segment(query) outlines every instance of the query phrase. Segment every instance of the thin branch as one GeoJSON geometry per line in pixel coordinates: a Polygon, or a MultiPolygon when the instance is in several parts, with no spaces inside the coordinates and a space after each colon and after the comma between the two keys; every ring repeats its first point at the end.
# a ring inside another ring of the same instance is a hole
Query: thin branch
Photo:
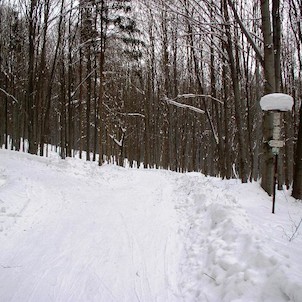
{"type": "Polygon", "coordinates": [[[115,135],[108,134],[111,139],[113,139],[114,142],[120,147],[124,146],[123,145],[123,136],[120,140],[119,142],[117,139],[113,136],[115,135]]]}
{"type": "Polygon", "coordinates": [[[209,98],[218,102],[221,104],[224,104],[224,102],[210,95],[200,94],[181,94],[183,95],[178,95],[177,98],[193,98],[202,97],[209,98]]]}
{"type": "Polygon", "coordinates": [[[145,115],[138,113],[133,112],[135,113],[128,113],[116,112],[117,114],[125,116],[136,116],[140,117],[145,118],[145,115]]]}
{"type": "Polygon", "coordinates": [[[300,227],[302,223],[302,218],[301,218],[299,223],[297,225],[293,220],[294,225],[294,229],[293,233],[289,239],[289,242],[293,241],[293,240],[296,236],[300,227]]]}
{"type": "MultiPolygon", "coordinates": [[[[181,108],[185,108],[193,111],[199,113],[203,114],[207,113],[207,115],[209,114],[207,110],[207,112],[203,110],[193,106],[181,103],[174,101],[180,98],[184,98],[203,97],[209,97],[223,104],[223,102],[209,95],[205,95],[201,94],[202,95],[188,94],[182,94],[184,95],[179,95],[175,98],[173,99],[169,99],[166,97],[162,100],[170,104],[181,108]]],[[[217,145],[219,144],[219,139],[217,134],[214,130],[213,125],[211,120],[208,116],[211,126],[213,133],[214,138],[217,145]]]]}
{"type": "Polygon", "coordinates": [[[250,33],[246,28],[239,16],[232,0],[228,0],[228,3],[232,10],[235,18],[245,36],[250,44],[254,50],[256,54],[258,59],[263,67],[264,65],[264,60],[263,55],[253,39],[250,33]]]}
{"type": "Polygon", "coordinates": [[[215,281],[216,281],[216,279],[208,274],[206,273],[202,273],[211,279],[215,281]]]}
{"type": "Polygon", "coordinates": [[[19,102],[14,96],[10,94],[6,91],[4,89],[0,88],[1,93],[2,92],[7,96],[13,99],[15,101],[12,103],[19,103],[19,102]]]}
{"type": "Polygon", "coordinates": [[[118,146],[122,148],[124,143],[125,134],[126,132],[126,128],[120,127],[122,131],[122,134],[120,140],[118,140],[116,139],[114,134],[108,134],[111,139],[113,139],[113,140],[118,146]]]}
{"type": "Polygon", "coordinates": [[[1,267],[4,269],[19,268],[23,266],[6,266],[1,264],[1,267]]]}
{"type": "MultiPolygon", "coordinates": [[[[166,98],[163,100],[169,104],[182,108],[184,108],[194,111],[198,113],[204,114],[205,112],[205,111],[196,107],[189,105],[180,103],[175,101],[176,100],[172,100],[170,99],[166,98]]],[[[177,98],[178,97],[174,98],[177,99],[177,98]]]]}
{"type": "Polygon", "coordinates": [[[105,109],[106,109],[113,114],[116,115],[116,114],[126,116],[136,116],[140,117],[145,118],[145,115],[138,113],[128,113],[126,112],[124,113],[112,110],[105,102],[101,103],[104,105],[105,109]]]}
{"type": "Polygon", "coordinates": [[[95,68],[83,79],[81,83],[79,83],[77,87],[76,87],[72,93],[71,97],[73,97],[76,93],[78,89],[79,89],[81,85],[83,85],[84,82],[96,71],[97,67],[95,68]]]}

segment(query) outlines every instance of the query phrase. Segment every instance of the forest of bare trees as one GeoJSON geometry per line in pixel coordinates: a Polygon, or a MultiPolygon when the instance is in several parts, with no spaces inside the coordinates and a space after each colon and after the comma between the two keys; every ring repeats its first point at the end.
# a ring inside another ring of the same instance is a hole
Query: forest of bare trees
{"type": "Polygon", "coordinates": [[[259,105],[260,98],[267,93],[281,92],[291,95],[294,100],[293,111],[282,114],[282,135],[285,145],[279,157],[278,181],[280,189],[285,184],[289,189],[293,184],[293,196],[302,200],[302,114],[301,110],[302,84],[302,0],[296,0],[131,0],[0,0],[0,142],[2,147],[46,156],[44,146],[51,143],[63,158],[77,156],[100,162],[113,161],[122,166],[126,158],[131,166],[135,163],[179,171],[200,171],[205,174],[227,178],[238,177],[244,182],[262,177],[262,186],[271,195],[273,187],[273,157],[268,142],[272,134],[271,114],[263,114],[259,105]]]}

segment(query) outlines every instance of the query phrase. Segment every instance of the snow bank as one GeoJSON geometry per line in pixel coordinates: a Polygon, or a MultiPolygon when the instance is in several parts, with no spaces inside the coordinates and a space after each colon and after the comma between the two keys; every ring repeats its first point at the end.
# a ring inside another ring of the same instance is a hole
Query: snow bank
{"type": "MultiPolygon", "coordinates": [[[[260,203],[258,195],[262,193],[260,188],[251,184],[246,187],[233,181],[222,181],[193,174],[189,176],[179,178],[179,186],[183,195],[183,201],[179,208],[182,218],[184,216],[182,234],[186,238],[182,266],[182,280],[181,284],[184,301],[275,301],[302,301],[301,265],[299,259],[300,255],[295,251],[290,259],[289,250],[295,246],[301,253],[302,243],[301,238],[294,243],[289,243],[282,233],[276,231],[276,225],[266,233],[264,227],[273,216],[270,212],[270,205],[264,193],[260,203]],[[254,212],[250,217],[245,209],[254,208],[254,212]],[[266,206],[266,212],[261,208],[261,201],[266,206]],[[253,186],[253,191],[246,192],[244,191],[253,186]],[[245,203],[247,197],[251,202],[245,203]],[[256,225],[259,218],[260,224],[256,225]]],[[[288,211],[278,214],[288,221],[288,211]]],[[[284,223],[283,227],[290,230],[290,223],[284,223]]],[[[302,216],[301,205],[297,214],[302,216]]],[[[277,208],[280,212],[280,203],[277,208]]]]}

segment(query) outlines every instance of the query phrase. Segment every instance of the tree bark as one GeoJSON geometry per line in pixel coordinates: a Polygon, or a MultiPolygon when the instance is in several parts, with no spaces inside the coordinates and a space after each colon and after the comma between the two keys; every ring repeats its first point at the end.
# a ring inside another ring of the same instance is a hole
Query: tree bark
{"type": "Polygon", "coordinates": [[[301,199],[302,201],[302,105],[300,105],[300,121],[299,125],[298,138],[296,151],[295,162],[294,175],[292,196],[297,199],[301,199]]]}
{"type": "Polygon", "coordinates": [[[36,21],[37,0],[31,0],[30,5],[28,31],[28,39],[29,43],[28,50],[28,73],[27,96],[27,101],[26,112],[28,132],[29,153],[33,154],[37,154],[37,143],[35,135],[35,110],[36,112],[34,91],[35,87],[34,83],[35,79],[35,52],[36,30],[36,25],[37,19],[36,21]]]}
{"type": "MultiPolygon", "coordinates": [[[[246,145],[244,141],[245,134],[244,133],[244,122],[242,116],[242,109],[241,98],[239,77],[238,64],[233,52],[234,47],[233,44],[230,29],[228,24],[226,28],[227,43],[225,43],[225,47],[228,54],[229,59],[229,63],[232,81],[233,90],[235,103],[235,118],[237,126],[238,135],[239,151],[239,157],[240,173],[241,179],[243,183],[247,182],[248,178],[248,169],[247,171],[248,165],[247,158],[246,145]]],[[[229,24],[229,20],[228,9],[225,1],[224,10],[224,15],[226,23],[229,24]]]]}
{"type": "Polygon", "coordinates": [[[98,141],[99,153],[99,159],[98,164],[101,166],[103,163],[103,156],[104,152],[103,143],[103,125],[102,121],[103,113],[103,99],[104,91],[103,93],[104,77],[105,56],[106,44],[106,31],[107,29],[105,20],[106,16],[105,2],[103,0],[101,1],[100,14],[100,35],[101,39],[100,43],[99,66],[100,83],[99,84],[98,112],[97,117],[98,136],[99,142],[98,141]]]}
{"type": "MultiPolygon", "coordinates": [[[[265,79],[264,86],[264,94],[269,94],[275,92],[276,88],[275,81],[275,71],[274,54],[273,35],[271,25],[270,13],[269,4],[269,0],[261,0],[262,30],[264,42],[264,75],[265,79]]],[[[263,156],[261,172],[262,178],[261,185],[264,190],[271,196],[273,192],[274,180],[274,157],[271,148],[268,143],[272,138],[273,124],[273,114],[269,112],[265,112],[263,118],[263,156]]]]}

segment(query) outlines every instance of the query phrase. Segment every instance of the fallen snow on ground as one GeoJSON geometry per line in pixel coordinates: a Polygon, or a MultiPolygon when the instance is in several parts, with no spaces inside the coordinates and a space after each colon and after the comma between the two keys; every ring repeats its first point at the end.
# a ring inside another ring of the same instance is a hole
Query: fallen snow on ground
{"type": "Polygon", "coordinates": [[[236,180],[225,181],[195,173],[180,174],[161,170],[127,169],[109,165],[98,166],[94,163],[73,159],[62,160],[52,153],[48,159],[10,151],[0,150],[0,301],[7,302],[47,301],[64,302],[116,301],[121,302],[227,301],[302,301],[302,234],[294,231],[302,217],[302,203],[291,198],[288,192],[278,192],[275,216],[271,212],[271,199],[261,189],[258,183],[242,184],[236,180]]]}

